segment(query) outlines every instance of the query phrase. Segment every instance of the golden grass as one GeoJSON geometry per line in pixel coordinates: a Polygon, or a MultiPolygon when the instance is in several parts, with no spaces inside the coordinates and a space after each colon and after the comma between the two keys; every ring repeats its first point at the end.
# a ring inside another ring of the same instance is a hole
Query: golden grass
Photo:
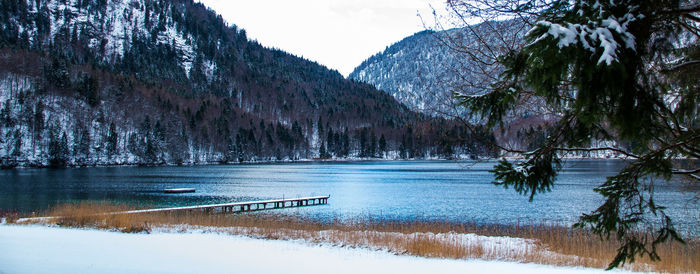
{"type": "MultiPolygon", "coordinates": [[[[245,214],[206,213],[201,211],[185,211],[138,214],[102,214],[106,212],[118,212],[133,209],[133,207],[102,203],[59,204],[43,216],[61,216],[53,219],[46,219],[41,222],[73,227],[93,227],[105,229],[114,229],[124,232],[149,232],[155,228],[166,230],[183,231],[195,229],[269,239],[301,239],[317,243],[329,243],[335,245],[385,250],[398,254],[405,254],[428,257],[464,259],[469,258],[526,262],[563,266],[576,266],[605,268],[617,252],[617,243],[603,240],[587,231],[549,225],[484,225],[472,223],[456,223],[433,221],[390,221],[367,217],[345,220],[335,218],[323,221],[298,217],[261,212],[245,214]],[[505,242],[498,245],[497,241],[505,242]]],[[[679,273],[700,272],[700,242],[696,238],[685,245],[674,242],[659,246],[658,252],[662,260],[654,262],[645,257],[625,266],[629,270],[679,273]]]]}

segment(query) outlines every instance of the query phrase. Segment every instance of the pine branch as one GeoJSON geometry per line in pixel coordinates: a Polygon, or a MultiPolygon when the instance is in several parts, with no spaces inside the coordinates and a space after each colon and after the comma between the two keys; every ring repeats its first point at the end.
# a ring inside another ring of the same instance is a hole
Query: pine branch
{"type": "Polygon", "coordinates": [[[675,169],[673,170],[673,174],[687,175],[691,175],[696,173],[700,173],[700,168],[692,170],[682,169],[675,169]]]}
{"type": "Polygon", "coordinates": [[[695,16],[691,14],[684,14],[683,16],[691,20],[698,22],[700,22],[700,18],[695,16]]]}
{"type": "Polygon", "coordinates": [[[700,60],[691,60],[693,61],[684,62],[673,66],[669,68],[662,70],[667,72],[674,71],[675,71],[688,66],[699,65],[700,65],[700,60]]]}
{"type": "Polygon", "coordinates": [[[669,10],[665,12],[667,13],[678,14],[683,15],[693,13],[700,12],[700,3],[693,3],[695,4],[691,4],[684,6],[680,7],[677,9],[669,10]]]}
{"type": "Polygon", "coordinates": [[[688,31],[696,36],[699,36],[700,38],[700,28],[697,27],[687,23],[688,22],[680,21],[679,24],[688,31]]]}

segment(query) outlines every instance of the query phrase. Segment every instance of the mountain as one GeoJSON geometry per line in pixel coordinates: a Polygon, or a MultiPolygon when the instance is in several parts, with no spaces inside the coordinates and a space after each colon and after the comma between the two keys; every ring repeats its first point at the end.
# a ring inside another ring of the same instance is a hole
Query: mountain
{"type": "MultiPolygon", "coordinates": [[[[498,45],[504,38],[513,41],[520,40],[527,28],[518,20],[508,20],[483,23],[467,27],[440,31],[426,30],[405,38],[364,61],[349,75],[350,79],[368,83],[388,93],[414,110],[433,115],[462,115],[466,111],[456,106],[452,96],[453,91],[465,94],[479,94],[500,71],[500,67],[495,65],[495,57],[482,52],[481,44],[498,45]],[[471,61],[471,55],[493,63],[486,65],[471,61]]],[[[495,54],[503,52],[494,49],[495,54]]]]}
{"type": "Polygon", "coordinates": [[[0,59],[4,65],[0,69],[0,158],[4,167],[23,166],[66,166],[132,164],[172,164],[221,163],[320,158],[367,157],[400,158],[474,156],[490,152],[489,148],[479,146],[475,140],[490,137],[486,132],[471,133],[458,123],[413,112],[389,95],[368,84],[343,78],[338,72],[279,50],[266,48],[247,38],[245,30],[229,24],[213,11],[191,0],[65,0],[3,0],[0,15],[0,59]]]}
{"type": "MultiPolygon", "coordinates": [[[[502,70],[497,59],[511,48],[523,47],[524,37],[530,26],[517,19],[501,21],[490,21],[465,27],[439,31],[426,30],[405,38],[364,61],[349,75],[350,79],[368,83],[388,93],[411,109],[436,117],[460,117],[465,119],[470,116],[468,110],[457,106],[452,92],[477,96],[489,89],[491,83],[496,82],[502,70]]],[[[528,151],[538,147],[545,139],[549,127],[558,117],[547,110],[545,102],[540,98],[529,97],[506,115],[503,128],[494,132],[494,137],[500,145],[508,148],[528,151]]],[[[613,157],[617,155],[609,152],[596,153],[583,152],[564,155],[578,157],[613,157]]],[[[612,146],[612,142],[593,141],[592,147],[612,146]]],[[[476,118],[468,122],[478,124],[480,119],[476,118]]]]}
{"type": "MultiPolygon", "coordinates": [[[[502,70],[497,58],[508,51],[504,44],[514,47],[522,46],[523,37],[529,27],[520,20],[507,20],[505,21],[491,21],[460,28],[438,31],[426,30],[407,37],[365,60],[349,75],[350,79],[368,83],[386,92],[412,109],[436,117],[460,117],[465,119],[470,116],[468,110],[456,105],[453,93],[468,95],[479,95],[490,88],[490,84],[496,81],[502,70]]],[[[500,144],[517,149],[528,149],[543,141],[548,125],[552,118],[538,114],[544,103],[539,101],[530,101],[513,111],[506,120],[504,130],[495,132],[495,137],[500,144]]],[[[477,116],[470,123],[480,123],[477,116]]]]}
{"type": "Polygon", "coordinates": [[[434,31],[427,30],[415,34],[392,45],[382,52],[375,55],[366,60],[350,74],[348,78],[374,85],[377,88],[385,91],[401,102],[413,109],[431,114],[446,109],[441,108],[445,102],[449,102],[450,83],[456,80],[451,70],[457,62],[456,57],[439,42],[434,31]]]}

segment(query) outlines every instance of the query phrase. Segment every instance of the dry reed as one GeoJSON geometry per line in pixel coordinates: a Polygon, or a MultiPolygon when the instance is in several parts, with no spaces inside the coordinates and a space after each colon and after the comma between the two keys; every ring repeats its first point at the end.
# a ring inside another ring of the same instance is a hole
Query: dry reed
{"type": "MultiPolygon", "coordinates": [[[[60,216],[42,222],[73,227],[93,227],[105,229],[114,229],[124,232],[149,232],[153,229],[176,231],[199,230],[233,234],[268,239],[301,239],[316,243],[329,243],[334,245],[367,248],[417,256],[442,258],[499,260],[521,262],[529,262],[561,266],[576,266],[605,268],[617,252],[617,242],[603,240],[588,231],[553,225],[487,225],[472,223],[457,223],[434,221],[395,221],[366,217],[344,220],[337,218],[322,220],[263,212],[240,214],[207,213],[200,211],[180,211],[139,214],[103,214],[107,212],[118,212],[133,209],[125,206],[102,203],[61,204],[48,211],[46,216],[60,216]]],[[[639,258],[635,263],[626,265],[625,269],[639,271],[655,271],[677,273],[700,272],[700,243],[696,238],[684,244],[673,242],[664,244],[657,249],[662,261],[650,261],[647,257],[639,258]]]]}

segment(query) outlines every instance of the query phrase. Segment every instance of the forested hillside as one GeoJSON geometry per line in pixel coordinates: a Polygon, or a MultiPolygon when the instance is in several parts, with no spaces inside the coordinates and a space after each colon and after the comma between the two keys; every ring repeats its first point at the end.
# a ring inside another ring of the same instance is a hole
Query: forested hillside
{"type": "MultiPolygon", "coordinates": [[[[470,96],[482,94],[497,78],[503,69],[497,60],[502,49],[496,47],[499,43],[506,42],[516,45],[521,42],[528,25],[519,20],[492,21],[461,28],[445,30],[426,30],[405,38],[367,59],[350,74],[348,78],[369,83],[393,96],[399,101],[422,113],[437,117],[458,117],[469,120],[469,110],[458,105],[452,94],[457,93],[470,96]],[[495,48],[486,48],[492,44],[495,48]]],[[[548,122],[552,118],[539,115],[538,108],[543,102],[528,102],[507,117],[504,129],[495,133],[499,143],[507,147],[522,149],[528,149],[544,141],[548,122]]],[[[478,123],[478,117],[470,122],[478,123]]]]}
{"type": "Polygon", "coordinates": [[[227,23],[218,15],[201,4],[188,0],[161,1],[149,0],[93,1],[1,0],[0,21],[0,152],[3,166],[67,166],[127,164],[185,164],[356,157],[405,158],[471,156],[491,153],[491,149],[476,142],[493,137],[483,132],[475,134],[460,124],[415,113],[389,95],[368,84],[344,79],[338,72],[279,50],[266,48],[247,38],[245,31],[227,23]]]}
{"type": "MultiPolygon", "coordinates": [[[[490,89],[492,83],[496,82],[503,69],[498,60],[503,53],[505,44],[515,47],[520,46],[529,27],[519,19],[505,21],[491,21],[460,28],[445,30],[426,30],[405,38],[367,59],[350,74],[348,78],[369,83],[393,96],[399,101],[422,113],[436,117],[458,117],[469,120],[469,110],[457,105],[458,100],[454,99],[454,93],[470,96],[477,96],[490,89]]],[[[503,129],[495,132],[495,137],[500,145],[511,149],[530,150],[542,143],[552,122],[559,118],[551,115],[544,115],[545,103],[540,100],[534,99],[529,101],[521,102],[519,106],[505,116],[503,129]]],[[[597,154],[585,153],[577,156],[610,157],[613,153],[603,153],[597,154]]],[[[479,123],[480,117],[472,117],[471,123],[479,123]]],[[[597,142],[601,147],[609,143],[597,142]]]]}
{"type": "Polygon", "coordinates": [[[468,47],[482,43],[496,45],[505,38],[518,42],[528,27],[520,21],[512,20],[499,22],[490,22],[474,25],[467,28],[458,28],[446,30],[424,30],[395,43],[364,61],[349,75],[350,79],[369,83],[387,92],[406,105],[422,112],[433,115],[452,115],[463,114],[465,110],[457,108],[452,97],[453,92],[468,94],[478,94],[483,91],[493,77],[497,77],[501,70],[496,60],[487,60],[483,49],[475,49],[468,47]],[[483,57],[483,62],[475,62],[472,57],[483,57]]]}

